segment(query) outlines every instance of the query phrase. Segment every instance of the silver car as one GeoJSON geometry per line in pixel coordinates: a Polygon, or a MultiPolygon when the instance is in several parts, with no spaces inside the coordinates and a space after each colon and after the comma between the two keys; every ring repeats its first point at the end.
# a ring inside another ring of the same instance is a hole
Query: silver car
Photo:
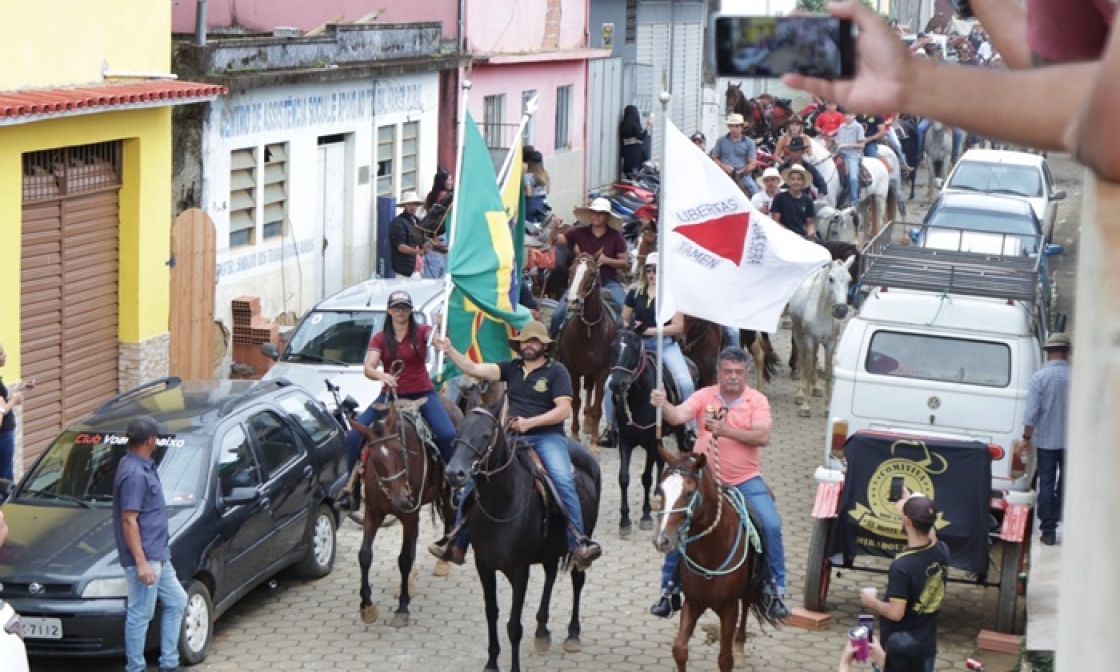
{"type": "MultiPolygon", "coordinates": [[[[344,395],[353,396],[363,409],[380,395],[381,384],[365,377],[363,368],[369,342],[374,333],[382,328],[387,314],[386,302],[392,292],[402,290],[409,292],[415,307],[414,313],[418,322],[432,324],[443,303],[445,281],[434,279],[373,279],[358,283],[323,300],[302,318],[280,352],[273,344],[262,345],[262,352],[277,361],[264,377],[265,380],[282,377],[304,387],[323,402],[334,403],[325,386],[327,380],[340,387],[344,395]]],[[[429,372],[435,366],[435,358],[430,355],[428,363],[429,372]]]]}

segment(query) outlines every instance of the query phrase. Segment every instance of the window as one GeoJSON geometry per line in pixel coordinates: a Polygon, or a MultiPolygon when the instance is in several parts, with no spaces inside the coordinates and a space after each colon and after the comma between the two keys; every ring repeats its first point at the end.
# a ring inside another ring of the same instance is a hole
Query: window
{"type": "Polygon", "coordinates": [[[573,88],[571,84],[556,88],[555,139],[555,150],[570,149],[571,145],[570,128],[573,88]]]}
{"type": "Polygon", "coordinates": [[[283,236],[287,210],[287,186],[288,178],[287,163],[288,147],[286,143],[265,145],[264,152],[262,214],[262,239],[267,240],[283,236]]]}
{"type": "Polygon", "coordinates": [[[296,420],[316,445],[321,445],[332,437],[338,425],[323,410],[316,401],[302,394],[286,395],[279,400],[279,405],[296,420]]]}
{"type": "Polygon", "coordinates": [[[377,196],[391,197],[397,195],[394,186],[394,159],[396,140],[396,126],[384,126],[377,129],[377,146],[376,150],[377,172],[377,196]]]}
{"type": "Polygon", "coordinates": [[[498,94],[484,97],[483,133],[486,144],[489,149],[498,149],[506,146],[503,141],[503,133],[505,105],[505,94],[498,94]]]}
{"type": "Polygon", "coordinates": [[[255,239],[256,207],[256,148],[247,148],[232,151],[230,164],[229,243],[230,248],[240,246],[251,245],[255,239]]]}
{"type": "Polygon", "coordinates": [[[885,331],[879,331],[873,336],[864,368],[869,374],[995,387],[1006,387],[1011,381],[1011,352],[1007,344],[1001,343],[885,331]]]}
{"type": "Polygon", "coordinates": [[[419,122],[414,121],[402,124],[401,163],[401,191],[418,190],[418,182],[417,178],[419,146],[419,122]]]}
{"type": "Polygon", "coordinates": [[[253,416],[250,420],[250,426],[258,441],[264,461],[264,465],[270,475],[274,474],[290,461],[298,456],[299,448],[294,435],[281,418],[270,412],[263,412],[253,416]]]}
{"type": "MultiPolygon", "coordinates": [[[[534,143],[535,129],[535,122],[536,116],[534,115],[529,117],[528,121],[525,125],[522,134],[522,139],[523,145],[530,145],[534,143]]],[[[537,90],[528,90],[522,92],[522,113],[523,115],[530,101],[537,96],[537,90]]]]}
{"type": "Polygon", "coordinates": [[[217,472],[222,496],[230,496],[234,488],[244,487],[255,488],[262,484],[259,465],[247,436],[241,426],[237,426],[226,433],[221,442],[217,472]]]}
{"type": "Polygon", "coordinates": [[[638,0],[626,0],[625,37],[625,44],[636,44],[638,21],[638,0]]]}

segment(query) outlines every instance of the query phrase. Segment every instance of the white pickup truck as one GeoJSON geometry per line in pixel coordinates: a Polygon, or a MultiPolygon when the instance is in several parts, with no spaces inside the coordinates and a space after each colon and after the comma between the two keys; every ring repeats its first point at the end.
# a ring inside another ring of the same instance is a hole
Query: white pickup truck
{"type": "MultiPolygon", "coordinates": [[[[1010,631],[1014,615],[1015,581],[1020,571],[1027,521],[1036,496],[1031,487],[1033,464],[1016,457],[1011,446],[1020,435],[1031,376],[1041,365],[1045,328],[1040,309],[1039,260],[999,249],[981,253],[889,242],[905,238],[900,224],[892,223],[864,248],[858,289],[866,293],[858,313],[847,324],[836,348],[833,373],[834,382],[822,465],[814,474],[819,486],[813,512],[821,541],[812,546],[826,549],[841,502],[846,470],[845,444],[856,433],[896,437],[903,441],[941,440],[977,442],[991,453],[990,506],[1005,550],[999,583],[989,583],[982,575],[977,582],[1000,586],[1001,600],[997,614],[997,630],[1010,631]]],[[[811,549],[805,603],[810,609],[822,607],[832,564],[829,557],[815,557],[811,549]]]]}

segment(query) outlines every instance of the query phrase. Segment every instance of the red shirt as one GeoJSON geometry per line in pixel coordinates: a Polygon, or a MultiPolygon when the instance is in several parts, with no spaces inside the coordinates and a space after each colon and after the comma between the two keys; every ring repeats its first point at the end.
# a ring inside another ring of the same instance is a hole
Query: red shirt
{"type": "Polygon", "coordinates": [[[1060,3],[1049,0],[1027,0],[1028,43],[1032,52],[1050,61],[1065,62],[1096,60],[1102,57],[1117,6],[1116,0],[1066,0],[1060,3]]]}
{"type": "MultiPolygon", "coordinates": [[[[757,446],[748,446],[728,437],[722,437],[717,440],[722,481],[727,485],[736,486],[761,474],[761,448],[757,446]]],[[[738,399],[733,401],[728,408],[725,423],[735,429],[747,430],[771,425],[771,412],[768,400],[764,394],[748,387],[738,399]]],[[[707,454],[711,434],[704,426],[706,407],[712,406],[718,409],[725,405],[719,394],[719,385],[714,385],[698,390],[682,404],[687,407],[698,424],[698,433],[694,451],[707,454]]]]}
{"type": "Polygon", "coordinates": [[[830,112],[826,110],[818,115],[815,122],[816,127],[823,133],[834,133],[845,121],[844,116],[840,111],[830,112]]]}
{"type": "MultiPolygon", "coordinates": [[[[417,325],[417,336],[418,348],[413,349],[410,337],[406,337],[396,348],[396,359],[404,362],[404,369],[397,377],[397,392],[401,394],[412,394],[425,393],[433,390],[433,384],[426,367],[427,341],[432,329],[430,325],[417,325]]],[[[380,352],[383,370],[391,373],[393,362],[389,361],[390,353],[388,345],[385,341],[384,332],[379,331],[372,337],[368,350],[380,352]]]]}

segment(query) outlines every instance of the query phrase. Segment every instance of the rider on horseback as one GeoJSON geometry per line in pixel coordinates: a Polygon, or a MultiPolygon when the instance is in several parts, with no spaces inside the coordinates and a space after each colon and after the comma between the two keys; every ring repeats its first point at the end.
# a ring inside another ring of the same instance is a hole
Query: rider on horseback
{"type": "MultiPolygon", "coordinates": [[[[582,253],[598,255],[602,288],[608,291],[617,309],[622,306],[626,291],[620,280],[619,270],[628,268],[628,245],[621,232],[622,220],[614,214],[609,200],[600,197],[593,200],[590,206],[574,208],[574,214],[583,226],[578,226],[566,231],[558,237],[557,242],[569,245],[576,256],[582,253]]],[[[567,292],[564,292],[552,317],[549,332],[554,339],[558,334],[567,314],[567,292]]]]}
{"type": "MultiPolygon", "coordinates": [[[[475,363],[454,349],[449,340],[440,337],[435,340],[436,347],[447,354],[455,365],[466,374],[480,380],[503,381],[507,383],[509,428],[518,435],[519,440],[533,447],[552,481],[560,500],[561,507],[569,519],[567,538],[573,566],[584,571],[602,554],[601,547],[585,535],[580,501],[576,491],[564,424],[571,412],[572,388],[570,376],[564,366],[545,354],[552,341],[541,322],[529,321],[518,337],[510,339],[510,346],[519,350],[521,358],[497,363],[475,363]]],[[[451,533],[429,547],[429,551],[438,558],[462,565],[469,543],[469,532],[464,523],[463,508],[473,484],[468,483],[461,498],[455,526],[451,533]]]]}

